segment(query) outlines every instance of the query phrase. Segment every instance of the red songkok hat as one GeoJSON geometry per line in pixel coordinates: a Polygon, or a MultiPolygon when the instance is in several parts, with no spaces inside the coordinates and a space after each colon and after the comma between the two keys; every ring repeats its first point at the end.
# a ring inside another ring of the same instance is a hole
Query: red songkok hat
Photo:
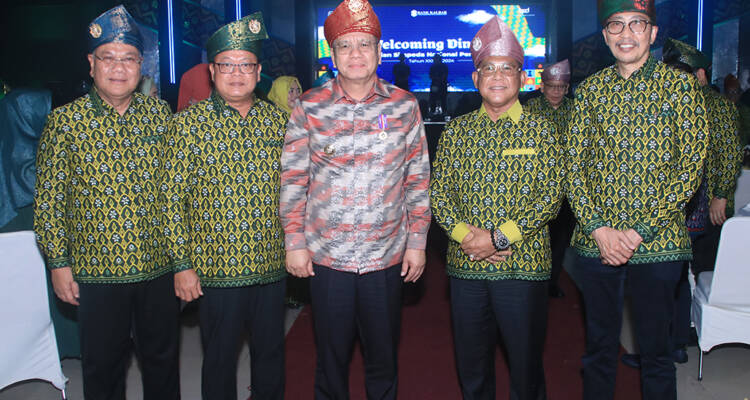
{"type": "Polygon", "coordinates": [[[329,46],[339,37],[348,33],[357,32],[368,33],[380,40],[381,34],[381,29],[378,17],[374,12],[370,3],[366,0],[343,0],[326,19],[324,23],[324,34],[329,46]]]}
{"type": "Polygon", "coordinates": [[[552,65],[545,68],[541,75],[542,82],[553,81],[561,81],[569,83],[571,74],[569,61],[566,59],[562,61],[552,65]]]}
{"type": "Polygon", "coordinates": [[[500,56],[511,57],[523,67],[524,55],[523,49],[513,32],[503,20],[497,16],[495,16],[482,26],[472,41],[471,48],[472,59],[475,67],[479,66],[482,60],[491,56],[500,56]]]}

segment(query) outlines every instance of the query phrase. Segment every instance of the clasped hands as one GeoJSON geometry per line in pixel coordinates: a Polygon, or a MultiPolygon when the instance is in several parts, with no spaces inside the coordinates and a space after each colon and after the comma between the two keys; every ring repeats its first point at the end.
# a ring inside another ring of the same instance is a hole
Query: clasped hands
{"type": "Polygon", "coordinates": [[[604,226],[593,231],[592,235],[598,246],[602,263],[606,265],[619,266],[626,264],[643,241],[642,237],[633,229],[621,231],[613,228],[604,226]]]}
{"type": "Polygon", "coordinates": [[[465,254],[469,255],[473,262],[483,260],[495,264],[504,260],[513,253],[510,248],[502,251],[497,251],[492,242],[490,231],[467,224],[470,231],[463,239],[461,243],[461,247],[465,254]]]}

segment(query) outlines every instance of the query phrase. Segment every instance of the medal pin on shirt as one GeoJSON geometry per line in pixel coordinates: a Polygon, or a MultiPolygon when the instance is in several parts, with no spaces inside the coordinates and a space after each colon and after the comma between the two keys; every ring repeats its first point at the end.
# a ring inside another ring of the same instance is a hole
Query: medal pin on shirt
{"type": "Polygon", "coordinates": [[[385,141],[387,139],[388,135],[386,131],[387,127],[387,119],[385,115],[384,114],[380,114],[378,120],[379,127],[381,131],[379,134],[379,138],[381,141],[385,141]]]}

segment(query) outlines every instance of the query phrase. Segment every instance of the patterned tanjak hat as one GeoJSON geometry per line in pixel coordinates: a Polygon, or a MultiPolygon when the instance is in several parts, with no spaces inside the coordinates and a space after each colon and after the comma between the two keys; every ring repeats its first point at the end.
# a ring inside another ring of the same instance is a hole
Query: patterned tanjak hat
{"type": "Polygon", "coordinates": [[[562,81],[568,83],[570,82],[571,73],[570,68],[570,62],[566,59],[562,61],[552,65],[545,68],[541,75],[542,80],[543,82],[552,81],[562,81]]]}
{"type": "Polygon", "coordinates": [[[355,32],[359,32],[371,34],[379,40],[381,36],[381,27],[377,16],[367,0],[343,0],[326,19],[324,23],[324,34],[329,46],[339,37],[345,34],[355,32]]]}
{"type": "Polygon", "coordinates": [[[139,52],[143,53],[143,39],[135,20],[121,4],[105,12],[91,22],[88,28],[89,48],[89,52],[93,53],[95,49],[101,45],[113,42],[131,45],[137,48],[139,52]]]}
{"type": "Polygon", "coordinates": [[[261,56],[262,44],[261,40],[267,39],[268,37],[261,12],[257,12],[225,25],[218,29],[207,41],[206,46],[208,60],[212,62],[219,53],[229,50],[245,50],[255,54],[259,59],[261,56]]]}
{"type": "Polygon", "coordinates": [[[524,53],[523,49],[515,35],[507,24],[497,16],[495,16],[482,26],[472,41],[471,46],[471,53],[473,62],[475,67],[479,67],[480,63],[486,58],[492,56],[501,56],[510,57],[517,61],[522,67],[524,59],[524,53]]]}
{"type": "Polygon", "coordinates": [[[598,0],[598,13],[599,19],[602,24],[611,16],[614,14],[622,12],[639,12],[645,14],[653,22],[655,22],[656,17],[654,0],[598,0]]]}
{"type": "Polygon", "coordinates": [[[706,69],[710,68],[711,62],[706,55],[693,46],[678,40],[670,38],[668,38],[663,47],[663,56],[662,58],[665,63],[669,63],[677,61],[689,65],[694,70],[701,68],[706,69]]]}

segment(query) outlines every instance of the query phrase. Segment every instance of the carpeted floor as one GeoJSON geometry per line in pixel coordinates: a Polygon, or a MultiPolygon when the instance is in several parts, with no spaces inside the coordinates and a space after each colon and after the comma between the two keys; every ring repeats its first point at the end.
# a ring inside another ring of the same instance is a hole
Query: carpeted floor
{"type": "MultiPolygon", "coordinates": [[[[428,240],[428,265],[419,286],[411,288],[406,292],[420,295],[415,304],[403,306],[401,343],[399,357],[399,399],[451,400],[460,399],[460,390],[455,368],[450,320],[448,283],[444,270],[444,251],[446,237],[437,229],[433,229],[428,240]]],[[[549,321],[544,360],[549,400],[581,399],[582,395],[581,359],[584,349],[584,326],[579,294],[568,276],[563,272],[560,283],[566,294],[564,298],[550,300],[549,321]]],[[[286,398],[295,400],[312,398],[315,364],[315,347],[312,326],[312,316],[308,305],[300,314],[287,336],[286,398]]],[[[640,379],[637,371],[618,364],[616,400],[640,400],[640,379]]],[[[355,348],[350,377],[351,399],[365,399],[362,359],[359,348],[355,348]]],[[[508,399],[508,376],[501,346],[498,345],[496,356],[497,399],[508,399]]]]}

